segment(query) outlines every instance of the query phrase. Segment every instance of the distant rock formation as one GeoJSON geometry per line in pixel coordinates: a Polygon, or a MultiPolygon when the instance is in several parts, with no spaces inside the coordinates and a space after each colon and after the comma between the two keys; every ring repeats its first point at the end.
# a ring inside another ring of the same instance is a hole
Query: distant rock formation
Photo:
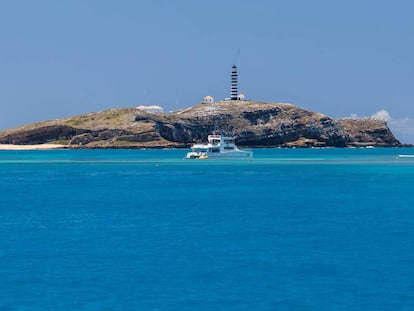
{"type": "Polygon", "coordinates": [[[214,132],[235,136],[238,146],[259,147],[336,147],[363,146],[400,146],[401,144],[393,135],[385,121],[369,118],[333,119],[323,114],[302,109],[290,104],[257,102],[253,101],[224,101],[212,103],[202,104],[171,113],[149,113],[132,108],[114,109],[56,120],[42,122],[0,132],[0,144],[25,144],[56,143],[65,144],[72,148],[146,148],[187,147],[193,143],[206,140],[206,136],[214,132]]]}

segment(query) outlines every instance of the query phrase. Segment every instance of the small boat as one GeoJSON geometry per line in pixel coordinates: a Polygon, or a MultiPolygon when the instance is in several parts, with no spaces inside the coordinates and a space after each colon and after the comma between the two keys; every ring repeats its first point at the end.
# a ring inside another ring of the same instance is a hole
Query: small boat
{"type": "Polygon", "coordinates": [[[414,155],[412,154],[400,154],[402,155],[397,155],[396,159],[397,157],[397,159],[404,158],[414,158],[414,155]]]}
{"type": "Polygon", "coordinates": [[[208,144],[194,144],[191,148],[192,151],[187,153],[186,159],[223,159],[227,158],[234,159],[250,159],[254,156],[252,151],[242,150],[235,145],[235,141],[233,137],[230,137],[218,135],[208,135],[208,144]]]}

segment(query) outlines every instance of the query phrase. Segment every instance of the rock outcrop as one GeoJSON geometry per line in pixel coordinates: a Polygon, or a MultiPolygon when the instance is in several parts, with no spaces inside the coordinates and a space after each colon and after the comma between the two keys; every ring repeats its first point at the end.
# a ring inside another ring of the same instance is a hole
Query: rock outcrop
{"type": "Polygon", "coordinates": [[[323,114],[302,109],[290,104],[256,102],[252,101],[223,101],[210,104],[203,104],[171,113],[147,113],[131,108],[114,109],[57,120],[47,121],[0,132],[0,143],[9,144],[34,144],[54,142],[67,145],[72,148],[140,148],[186,147],[194,142],[203,141],[213,132],[218,132],[236,137],[236,142],[239,146],[260,147],[336,147],[359,146],[399,146],[400,142],[394,136],[384,121],[368,118],[344,119],[333,119],[323,114]]]}

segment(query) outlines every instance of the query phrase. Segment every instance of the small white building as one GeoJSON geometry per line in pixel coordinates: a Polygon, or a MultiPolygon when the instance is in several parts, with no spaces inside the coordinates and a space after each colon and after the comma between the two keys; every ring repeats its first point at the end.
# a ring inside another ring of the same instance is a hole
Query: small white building
{"type": "Polygon", "coordinates": [[[138,110],[143,111],[149,113],[163,113],[163,108],[160,106],[156,105],[152,105],[144,106],[146,105],[141,105],[135,108],[138,110]]]}
{"type": "Polygon", "coordinates": [[[241,100],[241,101],[245,100],[245,95],[241,93],[240,92],[237,96],[237,100],[241,100]]]}
{"type": "Polygon", "coordinates": [[[202,101],[202,104],[205,104],[214,103],[214,98],[211,96],[205,96],[202,101]]]}

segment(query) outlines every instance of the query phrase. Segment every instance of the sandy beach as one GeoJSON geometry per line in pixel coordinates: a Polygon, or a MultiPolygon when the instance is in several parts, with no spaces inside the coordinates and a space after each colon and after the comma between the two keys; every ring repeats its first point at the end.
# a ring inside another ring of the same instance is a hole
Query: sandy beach
{"type": "Polygon", "coordinates": [[[26,145],[22,145],[4,144],[0,144],[0,150],[43,150],[56,149],[60,149],[67,148],[67,146],[66,145],[54,144],[42,144],[26,145]]]}

